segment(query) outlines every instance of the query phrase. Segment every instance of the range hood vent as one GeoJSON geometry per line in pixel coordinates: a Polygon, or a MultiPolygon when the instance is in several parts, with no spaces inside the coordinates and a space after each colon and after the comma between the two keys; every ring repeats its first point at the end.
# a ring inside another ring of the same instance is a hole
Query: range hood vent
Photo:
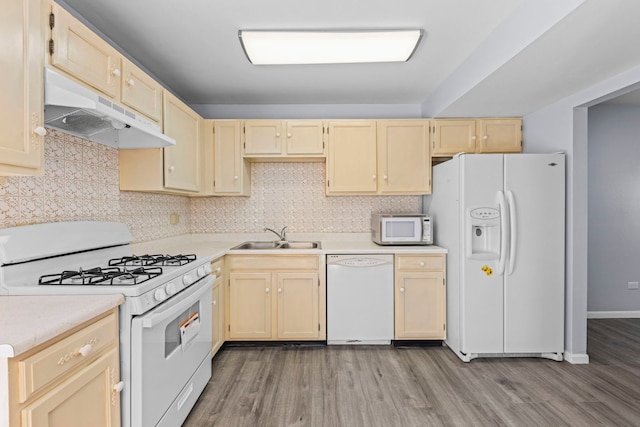
{"type": "Polygon", "coordinates": [[[144,117],[129,110],[103,97],[70,79],[45,67],[45,125],[84,138],[113,147],[123,149],[146,148],[154,148],[175,145],[175,140],[163,134],[159,126],[144,117]]]}

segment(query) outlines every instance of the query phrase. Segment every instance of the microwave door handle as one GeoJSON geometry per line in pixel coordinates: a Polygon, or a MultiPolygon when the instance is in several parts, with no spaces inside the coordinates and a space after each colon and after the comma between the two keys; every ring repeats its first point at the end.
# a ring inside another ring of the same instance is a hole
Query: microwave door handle
{"type": "MultiPolygon", "coordinates": [[[[175,297],[179,301],[175,304],[171,304],[161,310],[153,310],[146,315],[143,315],[142,324],[143,328],[152,328],[157,324],[163,321],[171,318],[179,314],[183,311],[187,309],[202,297],[211,287],[215,279],[212,277],[208,277],[205,281],[201,288],[194,293],[181,300],[179,295],[175,297]]],[[[194,286],[198,286],[201,284],[199,283],[194,286]]]]}

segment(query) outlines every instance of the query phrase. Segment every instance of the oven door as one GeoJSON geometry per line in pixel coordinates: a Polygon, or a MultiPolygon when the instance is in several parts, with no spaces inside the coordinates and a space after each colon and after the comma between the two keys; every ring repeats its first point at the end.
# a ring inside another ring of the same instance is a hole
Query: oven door
{"type": "Polygon", "coordinates": [[[207,377],[194,379],[198,386],[193,385],[191,378],[202,364],[210,363],[212,340],[212,285],[214,278],[206,275],[206,278],[184,290],[150,311],[132,320],[131,349],[131,426],[156,426],[169,409],[174,413],[169,418],[186,417],[209,378],[211,373],[210,365],[199,372],[208,373],[207,377]]]}

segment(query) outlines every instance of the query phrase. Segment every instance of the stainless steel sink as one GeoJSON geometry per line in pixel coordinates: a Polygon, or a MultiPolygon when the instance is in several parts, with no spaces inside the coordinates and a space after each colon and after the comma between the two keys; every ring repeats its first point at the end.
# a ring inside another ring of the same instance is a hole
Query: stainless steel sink
{"type": "Polygon", "coordinates": [[[287,241],[283,242],[273,241],[248,241],[231,248],[231,250],[267,250],[290,249],[321,249],[321,242],[305,241],[287,241]]]}

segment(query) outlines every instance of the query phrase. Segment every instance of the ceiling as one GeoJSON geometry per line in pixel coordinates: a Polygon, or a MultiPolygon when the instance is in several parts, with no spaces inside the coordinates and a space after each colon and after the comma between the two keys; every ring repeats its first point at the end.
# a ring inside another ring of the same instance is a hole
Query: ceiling
{"type": "Polygon", "coordinates": [[[233,1],[211,0],[116,0],[104,1],[67,0],[59,2],[109,39],[190,105],[420,104],[424,116],[508,116],[525,114],[640,63],[640,26],[634,23],[640,15],[640,3],[636,0],[497,0],[486,1],[466,0],[371,0],[367,1],[345,0],[302,1],[298,0],[237,0],[233,1]],[[424,29],[424,36],[414,56],[407,63],[319,65],[251,65],[244,55],[237,36],[239,29],[415,29],[424,29]]]}

